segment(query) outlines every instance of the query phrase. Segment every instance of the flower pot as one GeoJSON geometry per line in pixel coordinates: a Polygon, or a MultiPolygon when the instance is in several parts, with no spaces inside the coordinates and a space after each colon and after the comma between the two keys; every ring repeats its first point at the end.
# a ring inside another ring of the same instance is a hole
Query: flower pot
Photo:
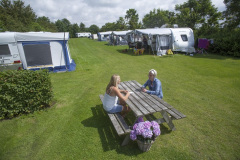
{"type": "Polygon", "coordinates": [[[151,147],[154,142],[152,139],[152,141],[148,143],[149,142],[143,142],[137,139],[137,142],[140,150],[144,152],[149,151],[151,147]]]}

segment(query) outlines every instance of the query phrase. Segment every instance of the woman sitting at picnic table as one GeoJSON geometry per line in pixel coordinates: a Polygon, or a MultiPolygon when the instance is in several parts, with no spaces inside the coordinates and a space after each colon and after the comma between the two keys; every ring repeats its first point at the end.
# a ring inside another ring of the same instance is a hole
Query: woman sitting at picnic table
{"type": "Polygon", "coordinates": [[[118,84],[120,84],[120,76],[118,75],[113,75],[108,85],[107,84],[106,92],[104,96],[103,105],[104,109],[109,113],[114,113],[121,112],[120,114],[124,117],[125,117],[127,113],[131,110],[127,105],[125,101],[127,100],[130,94],[127,90],[121,90],[118,88],[118,84]],[[125,94],[125,96],[124,97],[121,93],[125,94]]]}
{"type": "Polygon", "coordinates": [[[152,94],[157,96],[162,99],[163,98],[163,94],[162,90],[161,81],[155,77],[157,76],[157,71],[153,69],[152,68],[149,72],[148,76],[149,78],[146,82],[142,87],[142,91],[148,93],[148,94],[152,94]],[[149,90],[146,89],[147,85],[149,88],[149,90]]]}

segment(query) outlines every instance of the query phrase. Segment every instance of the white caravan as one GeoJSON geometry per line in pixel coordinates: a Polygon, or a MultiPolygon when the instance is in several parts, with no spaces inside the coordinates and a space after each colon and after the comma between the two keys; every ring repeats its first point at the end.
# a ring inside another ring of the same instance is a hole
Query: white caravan
{"type": "Polygon", "coordinates": [[[97,33],[98,39],[98,41],[109,41],[109,38],[112,32],[113,31],[108,31],[106,32],[99,32],[97,33]]]}
{"type": "Polygon", "coordinates": [[[195,52],[194,43],[194,34],[192,29],[190,28],[170,28],[170,29],[172,33],[172,50],[175,51],[191,53],[195,52]]]}
{"type": "Polygon", "coordinates": [[[142,42],[143,44],[143,37],[145,37],[147,42],[147,45],[151,47],[152,51],[156,51],[158,56],[165,55],[168,49],[171,49],[172,51],[187,52],[195,52],[194,45],[194,35],[192,29],[188,28],[151,28],[149,29],[137,29],[131,32],[127,33],[128,38],[128,42],[134,43],[138,42],[142,42]]]}
{"type": "Polygon", "coordinates": [[[86,32],[84,33],[76,33],[76,37],[79,37],[77,38],[82,37],[86,37],[90,38],[91,37],[91,33],[90,32],[86,32]]]}
{"type": "Polygon", "coordinates": [[[3,32],[1,33],[0,34],[0,71],[11,69],[11,70],[15,70],[23,67],[22,66],[22,65],[16,40],[15,39],[15,33],[13,32],[3,32]]]}

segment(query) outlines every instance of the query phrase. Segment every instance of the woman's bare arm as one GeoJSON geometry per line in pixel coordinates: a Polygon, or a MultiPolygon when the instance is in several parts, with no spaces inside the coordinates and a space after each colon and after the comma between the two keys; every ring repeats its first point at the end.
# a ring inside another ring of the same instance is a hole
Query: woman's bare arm
{"type": "Polygon", "coordinates": [[[124,90],[120,90],[116,87],[113,87],[113,90],[116,95],[122,100],[126,101],[128,98],[130,94],[128,91],[124,91],[124,90]],[[127,95],[123,96],[121,93],[121,92],[122,91],[122,93],[125,93],[127,95]]]}

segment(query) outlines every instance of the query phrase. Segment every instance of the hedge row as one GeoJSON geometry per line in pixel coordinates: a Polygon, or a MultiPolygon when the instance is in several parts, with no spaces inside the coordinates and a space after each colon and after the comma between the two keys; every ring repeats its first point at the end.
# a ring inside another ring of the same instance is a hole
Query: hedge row
{"type": "Polygon", "coordinates": [[[227,30],[229,31],[224,30],[221,32],[214,34],[213,38],[214,40],[213,46],[211,44],[209,49],[211,53],[213,53],[221,55],[228,55],[233,56],[240,57],[240,29],[237,29],[233,30],[227,30]]]}
{"type": "Polygon", "coordinates": [[[40,110],[49,105],[50,102],[53,96],[52,90],[52,86],[48,70],[40,70],[36,71],[26,70],[21,70],[17,71],[16,70],[12,71],[6,71],[0,72],[0,119],[12,118],[20,114],[32,113],[35,111],[40,110]]]}

